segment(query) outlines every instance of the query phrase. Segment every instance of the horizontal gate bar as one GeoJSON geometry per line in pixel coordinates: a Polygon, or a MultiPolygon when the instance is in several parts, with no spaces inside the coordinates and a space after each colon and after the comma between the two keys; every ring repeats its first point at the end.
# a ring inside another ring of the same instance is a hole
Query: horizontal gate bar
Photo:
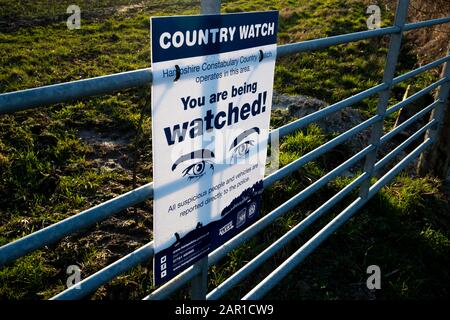
{"type": "MultiPolygon", "coordinates": [[[[117,91],[146,85],[152,83],[152,72],[151,68],[146,68],[138,70],[74,81],[18,91],[0,94],[0,114],[15,112],[43,105],[66,102],[92,96],[110,93],[117,91]]],[[[332,43],[336,42],[335,38],[340,41],[344,40],[348,42],[352,35],[352,34],[347,35],[306,41],[307,44],[299,43],[300,47],[291,47],[297,44],[282,45],[277,47],[277,56],[281,56],[298,52],[301,52],[303,47],[312,46],[317,40],[321,43],[332,43]]],[[[383,34],[387,34],[385,30],[379,29],[378,30],[364,31],[363,34],[367,33],[376,35],[383,34]]],[[[391,29],[398,29],[395,27],[391,27],[391,29]]]]}
{"type": "Polygon", "coordinates": [[[441,78],[441,79],[437,81],[425,88],[419,91],[402,101],[387,109],[386,112],[386,116],[387,116],[395,112],[421,97],[448,81],[449,79],[445,78],[441,78]]]}
{"type": "Polygon", "coordinates": [[[325,38],[304,41],[296,43],[280,46],[277,52],[277,56],[281,57],[283,56],[301,52],[304,52],[322,49],[328,47],[351,42],[358,41],[390,34],[399,32],[402,30],[398,27],[394,26],[372,30],[363,31],[347,34],[342,35],[332,36],[325,38]]]}
{"type": "Polygon", "coordinates": [[[370,189],[370,197],[372,197],[384,186],[391,180],[422,152],[429,146],[434,142],[431,138],[428,138],[424,141],[415,149],[403,159],[396,165],[386,174],[379,179],[370,189]]]}
{"type": "Polygon", "coordinates": [[[65,300],[80,299],[84,297],[106,283],[135,266],[149,261],[154,255],[154,244],[152,240],[151,242],[143,246],[131,253],[125,256],[97,272],[73,286],[69,288],[50,299],[51,300],[65,300]]]}
{"type": "Polygon", "coordinates": [[[421,118],[426,114],[434,109],[441,102],[440,100],[436,100],[428,106],[423,109],[405,121],[403,122],[395,128],[380,138],[380,143],[383,144],[394,137],[397,134],[421,118]]]}
{"type": "Polygon", "coordinates": [[[282,178],[288,175],[297,170],[302,166],[329,151],[346,140],[360,132],[366,129],[381,119],[381,116],[375,115],[356,126],[350,129],[329,141],[315,149],[297,159],[288,165],[280,169],[268,176],[264,180],[264,187],[271,185],[282,178]]]}
{"type": "MultiPolygon", "coordinates": [[[[194,264],[176,276],[171,280],[160,287],[147,296],[141,300],[163,300],[169,297],[175,292],[180,289],[196,276],[200,274],[202,271],[198,266],[194,264]]],[[[208,254],[208,263],[210,267],[209,258],[211,254],[208,254]]]]}
{"type": "Polygon", "coordinates": [[[378,170],[386,164],[402,151],[404,149],[416,140],[430,128],[437,124],[437,121],[438,120],[434,119],[428,123],[421,128],[407,139],[404,141],[380,160],[374,165],[374,171],[378,170]]]}
{"type": "MultiPolygon", "coordinates": [[[[152,80],[152,73],[151,68],[146,68],[137,70],[69,82],[13,92],[0,94],[0,115],[19,111],[43,105],[66,102],[96,95],[112,93],[112,92],[150,84],[152,80]]],[[[393,83],[397,84],[416,75],[450,60],[450,56],[448,56],[416,69],[394,79],[393,83]]],[[[356,95],[350,104],[360,101],[358,96],[356,95]]],[[[287,45],[282,45],[277,48],[280,50],[287,45]]],[[[374,89],[378,93],[377,86],[366,91],[374,89]]],[[[373,94],[369,93],[367,97],[373,94]]]]}
{"type": "Polygon", "coordinates": [[[261,298],[277,284],[300,263],[324,241],[342,225],[348,220],[371,198],[390,180],[403,169],[424,150],[432,143],[429,138],[420,145],[385,175],[375,184],[370,189],[369,196],[366,198],[359,197],[350,205],[332,220],[278,267],[248,293],[243,298],[243,300],[255,300],[261,298]]]}
{"type": "MultiPolygon", "coordinates": [[[[152,72],[151,68],[146,68],[137,70],[69,82],[12,92],[0,94],[0,114],[15,112],[39,106],[71,101],[97,95],[112,93],[112,92],[146,85],[152,83],[152,72]]],[[[352,42],[395,33],[401,31],[399,27],[393,26],[389,27],[358,32],[318,39],[310,40],[292,44],[280,45],[277,49],[277,56],[280,57],[291,54],[325,48],[330,46],[352,42]]],[[[442,18],[410,24],[405,25],[405,31],[449,22],[450,18],[442,18]]]]}
{"type": "Polygon", "coordinates": [[[404,28],[404,31],[408,31],[421,28],[428,27],[441,24],[450,23],[450,17],[446,17],[444,18],[439,18],[425,21],[412,23],[406,24],[404,28]]]}
{"type": "Polygon", "coordinates": [[[441,65],[442,64],[448,61],[450,61],[450,55],[449,55],[434,61],[423,66],[408,72],[393,79],[392,84],[395,85],[422,73],[424,73],[423,72],[441,65]]]}
{"type": "Polygon", "coordinates": [[[283,136],[291,133],[297,130],[323,118],[330,114],[341,110],[365,99],[388,88],[387,84],[382,83],[343,100],[307,115],[301,118],[290,123],[273,130],[279,132],[279,136],[283,136]]]}
{"type": "Polygon", "coordinates": [[[73,216],[56,223],[10,243],[0,247],[0,266],[13,261],[18,258],[28,253],[43,247],[73,233],[81,230],[93,225],[99,221],[108,217],[113,214],[140,203],[153,196],[153,184],[150,183],[93,207],[73,216]]]}
{"type": "Polygon", "coordinates": [[[142,86],[151,83],[152,79],[152,72],[150,68],[137,70],[91,78],[70,82],[51,85],[8,93],[0,94],[0,114],[15,112],[39,106],[71,101],[97,95],[106,94],[125,89],[142,86]]]}

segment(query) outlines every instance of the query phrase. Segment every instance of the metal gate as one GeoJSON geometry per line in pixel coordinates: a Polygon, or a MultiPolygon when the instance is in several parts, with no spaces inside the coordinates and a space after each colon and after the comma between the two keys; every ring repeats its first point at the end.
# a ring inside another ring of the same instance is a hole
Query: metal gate
{"type": "MultiPolygon", "coordinates": [[[[407,31],[450,22],[450,16],[416,23],[406,23],[409,0],[399,0],[393,26],[278,46],[277,53],[278,57],[386,35],[391,36],[382,83],[306,116],[272,131],[271,135],[276,134],[281,137],[376,94],[379,96],[376,114],[363,122],[297,159],[288,165],[265,177],[264,188],[268,187],[362,131],[371,127],[371,135],[369,145],[281,205],[261,218],[251,226],[170,281],[149,294],[144,300],[164,299],[191,281],[191,299],[218,299],[255,270],[355,189],[359,187],[359,195],[355,200],[243,297],[243,299],[260,299],[361,208],[384,186],[434,142],[445,110],[450,89],[450,55],[399,76],[395,77],[396,66],[400,51],[402,35],[407,31]],[[213,290],[207,294],[207,278],[209,266],[216,264],[231,251],[267,227],[273,222],[361,160],[365,161],[364,172],[354,180],[213,290]],[[444,73],[441,79],[393,106],[387,107],[392,86],[445,63],[444,73]],[[383,136],[383,125],[385,117],[403,108],[439,87],[438,99],[383,136]],[[381,159],[377,159],[378,148],[404,129],[433,110],[434,118],[381,159]],[[426,139],[372,185],[371,179],[375,173],[426,132],[426,139]]],[[[8,93],[0,94],[0,114],[11,113],[30,108],[73,100],[149,84],[152,80],[151,68],[139,70],[8,93]]],[[[153,184],[149,183],[1,247],[0,252],[0,267],[16,259],[88,227],[121,211],[153,197],[153,184]]],[[[153,241],[145,245],[55,296],[54,300],[83,298],[104,284],[141,263],[147,262],[154,256],[153,241]]],[[[202,13],[220,13],[220,0],[202,0],[202,13]]]]}

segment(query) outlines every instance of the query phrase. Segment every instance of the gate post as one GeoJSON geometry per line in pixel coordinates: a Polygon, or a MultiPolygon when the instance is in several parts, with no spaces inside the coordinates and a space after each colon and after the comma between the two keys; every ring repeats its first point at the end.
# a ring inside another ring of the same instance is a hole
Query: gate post
{"type": "Polygon", "coordinates": [[[221,1],[219,0],[201,0],[201,14],[205,15],[206,14],[218,14],[220,13],[221,1]]]}
{"type": "MultiPolygon", "coordinates": [[[[208,287],[208,255],[194,264],[194,269],[200,269],[200,273],[191,280],[191,300],[206,300],[206,296],[208,287]]],[[[221,0],[201,0],[201,14],[220,14],[221,0]]]]}
{"type": "Polygon", "coordinates": [[[374,145],[375,149],[369,153],[367,155],[365,159],[364,172],[369,174],[368,178],[361,184],[360,191],[360,196],[363,198],[367,198],[371,184],[371,179],[374,173],[374,166],[377,159],[377,155],[380,143],[380,139],[383,134],[384,120],[390,97],[393,80],[400,51],[404,26],[406,22],[409,4],[409,0],[399,0],[396,11],[394,25],[400,28],[399,32],[391,34],[388,52],[386,60],[383,78],[383,83],[389,84],[388,88],[380,92],[377,107],[377,115],[381,116],[381,119],[376,122],[372,127],[371,135],[369,143],[374,145]]]}
{"type": "MultiPolygon", "coordinates": [[[[417,167],[417,174],[421,176],[428,174],[444,180],[447,176],[448,170],[450,163],[450,105],[449,101],[450,87],[450,63],[446,62],[442,69],[441,78],[447,78],[447,82],[441,85],[439,92],[436,95],[436,100],[441,101],[432,112],[430,116],[430,121],[436,120],[437,124],[428,130],[425,135],[425,140],[431,138],[433,143],[430,149],[421,154],[417,167]]],[[[450,44],[447,53],[447,55],[450,55],[450,44]]]]}
{"type": "Polygon", "coordinates": [[[206,300],[207,291],[208,287],[208,255],[194,264],[194,269],[200,269],[200,273],[194,277],[191,281],[191,300],[206,300]]]}

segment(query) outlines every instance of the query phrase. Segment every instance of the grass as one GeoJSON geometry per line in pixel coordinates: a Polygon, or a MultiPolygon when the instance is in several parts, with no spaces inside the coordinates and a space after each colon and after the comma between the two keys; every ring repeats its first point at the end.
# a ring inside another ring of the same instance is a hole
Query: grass
{"type": "MultiPolygon", "coordinates": [[[[136,185],[151,182],[150,87],[145,87],[103,96],[0,116],[0,245],[5,244],[127,191],[133,187],[132,170],[134,159],[138,159],[136,185]],[[96,159],[118,158],[117,154],[94,147],[79,137],[82,130],[94,130],[98,135],[130,137],[124,153],[129,156],[129,163],[119,170],[107,170],[98,165],[96,159]]],[[[439,182],[429,178],[414,179],[402,177],[381,193],[353,219],[313,254],[305,263],[271,293],[271,297],[319,299],[366,298],[434,298],[448,295],[448,286],[437,284],[450,283],[446,267],[449,254],[448,203],[438,191],[439,182]],[[364,290],[365,269],[371,263],[379,263],[384,275],[382,292],[372,293],[364,290]],[[421,260],[437,262],[429,266],[421,260]],[[282,293],[281,286],[292,289],[282,293]],[[417,254],[410,255],[413,245],[417,254]]],[[[68,1],[0,1],[0,93],[148,67],[150,63],[149,15],[194,14],[199,12],[198,1],[159,1],[118,12],[107,8],[141,3],[129,0],[77,1],[82,11],[82,26],[80,30],[68,30],[65,24],[68,1]]],[[[28,299],[49,298],[64,288],[67,265],[82,265],[82,276],[86,277],[151,239],[151,217],[125,210],[111,224],[124,224],[119,228],[104,223],[35,252],[0,270],[0,299],[28,299]],[[110,234],[129,241],[115,243],[110,234]],[[107,250],[116,251],[121,255],[110,255],[107,250]],[[109,248],[111,242],[118,246],[109,248]]],[[[307,95],[333,103],[381,82],[387,43],[386,38],[361,41],[279,59],[276,67],[275,90],[281,93],[307,95]]],[[[327,0],[298,1],[239,0],[223,2],[223,13],[259,10],[280,10],[279,44],[283,44],[339,34],[365,30],[365,5],[360,1],[327,0]]],[[[247,261],[288,230],[348,182],[349,177],[335,181],[274,223],[273,227],[231,253],[226,260],[210,271],[210,286],[219,284],[247,261]]],[[[337,161],[334,154],[327,154],[265,191],[264,212],[269,212],[330,170],[337,161]]],[[[129,271],[97,290],[90,299],[139,299],[153,289],[150,263],[129,271]]],[[[284,166],[332,138],[314,124],[281,140],[280,164],[284,166]]],[[[259,270],[255,278],[245,282],[230,293],[230,297],[239,297],[284,259],[343,207],[343,203],[259,270]]],[[[436,80],[436,73],[429,73],[394,87],[391,104],[401,99],[409,84],[413,91],[436,80]]],[[[407,38],[399,63],[398,74],[411,69],[417,64],[410,52],[407,38]]],[[[375,96],[354,106],[368,114],[373,114],[377,100],[375,96]]],[[[270,122],[274,128],[283,125],[288,120],[274,114],[270,122]]],[[[383,11],[383,27],[392,24],[392,12],[383,11]]],[[[143,212],[151,212],[151,201],[137,208],[143,212]]],[[[188,293],[184,289],[176,296],[183,299],[188,293]]],[[[388,118],[387,129],[396,119],[388,118]]]]}

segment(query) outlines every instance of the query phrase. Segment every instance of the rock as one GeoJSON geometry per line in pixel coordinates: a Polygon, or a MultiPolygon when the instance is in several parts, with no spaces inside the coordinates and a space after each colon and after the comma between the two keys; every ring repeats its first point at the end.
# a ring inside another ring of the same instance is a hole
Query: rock
{"type": "MultiPolygon", "coordinates": [[[[288,118],[291,117],[298,119],[313,113],[321,109],[326,108],[329,104],[321,100],[299,95],[293,96],[274,93],[273,100],[272,110],[278,110],[288,118]]],[[[367,117],[360,111],[351,107],[347,107],[339,111],[330,114],[315,122],[326,134],[340,134],[354,127],[367,119],[367,117]]],[[[355,153],[368,144],[370,134],[370,130],[365,130],[352,138],[349,139],[345,145],[349,147],[351,152],[355,153]]]]}
{"type": "MultiPolygon", "coordinates": [[[[281,116],[284,120],[281,123],[287,123],[306,116],[330,105],[318,99],[299,95],[293,96],[278,93],[274,92],[273,99],[272,112],[273,118],[281,116]]],[[[330,114],[313,123],[317,124],[323,131],[323,132],[332,136],[336,136],[354,127],[368,119],[366,113],[352,107],[348,107],[330,114]]],[[[369,144],[371,133],[371,126],[348,139],[338,148],[346,160],[364,148],[369,144]]],[[[378,159],[380,159],[408,137],[415,128],[408,128],[406,131],[391,139],[381,146],[378,152],[378,159]]],[[[387,165],[376,173],[378,177],[384,174],[405,156],[408,149],[401,152],[387,165]]],[[[352,176],[354,170],[362,169],[362,167],[354,167],[345,175],[352,176]]]]}

